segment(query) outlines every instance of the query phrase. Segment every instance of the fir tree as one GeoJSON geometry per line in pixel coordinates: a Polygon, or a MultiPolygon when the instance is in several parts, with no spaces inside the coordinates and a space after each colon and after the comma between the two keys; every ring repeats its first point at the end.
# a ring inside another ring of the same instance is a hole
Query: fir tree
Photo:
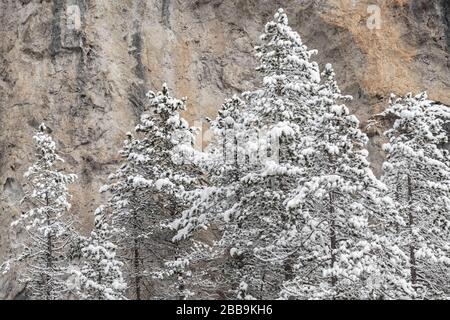
{"type": "MultiPolygon", "coordinates": [[[[184,193],[196,183],[196,171],[193,157],[197,156],[193,149],[195,132],[184,119],[180,116],[179,112],[185,109],[185,100],[181,100],[171,97],[165,83],[161,92],[154,93],[150,91],[147,95],[149,100],[145,112],[141,115],[140,122],[136,127],[136,138],[128,135],[122,155],[125,161],[121,168],[111,177],[112,183],[104,187],[103,191],[109,190],[112,196],[108,204],[112,209],[113,225],[122,230],[119,237],[128,267],[128,274],[130,279],[128,283],[134,297],[140,300],[143,288],[156,284],[152,280],[152,276],[157,269],[163,267],[166,260],[171,260],[178,249],[170,242],[171,236],[169,230],[164,228],[165,222],[173,217],[187,207],[188,203],[184,193]]],[[[159,297],[168,297],[162,288],[153,289],[159,297]]]]}
{"type": "Polygon", "coordinates": [[[239,201],[231,206],[224,212],[226,224],[220,244],[229,248],[241,280],[237,289],[239,298],[272,298],[277,296],[283,280],[292,276],[291,263],[292,252],[279,237],[287,220],[285,204],[289,191],[294,188],[302,170],[301,156],[299,152],[304,144],[306,126],[311,116],[312,98],[319,87],[320,75],[317,63],[311,61],[311,57],[316,51],[310,50],[303,44],[299,35],[289,27],[287,15],[280,8],[272,21],[266,24],[264,33],[261,37],[262,44],[255,48],[260,65],[257,69],[263,78],[263,84],[259,89],[243,94],[247,107],[244,111],[244,130],[240,132],[244,162],[240,166],[239,190],[238,195],[239,201]]]}
{"type": "Polygon", "coordinates": [[[285,282],[285,287],[282,294],[286,297],[295,297],[303,299],[367,299],[380,293],[366,280],[379,269],[372,245],[372,236],[370,220],[383,210],[389,210],[389,200],[379,197],[385,188],[374,176],[367,160],[368,153],[364,146],[368,140],[366,136],[359,128],[359,122],[355,116],[350,114],[348,108],[338,102],[352,98],[342,95],[336,83],[333,68],[328,63],[322,75],[323,82],[314,101],[314,115],[308,128],[307,138],[301,153],[304,160],[304,171],[298,187],[291,194],[287,204],[290,214],[286,229],[280,237],[296,250],[295,278],[285,282]]]}
{"type": "Polygon", "coordinates": [[[175,241],[183,240],[191,237],[198,229],[206,229],[212,223],[217,223],[221,224],[224,221],[220,215],[219,207],[228,201],[228,205],[238,200],[230,195],[240,192],[237,190],[240,176],[240,167],[245,160],[243,157],[244,153],[243,146],[237,142],[244,139],[244,136],[239,134],[244,129],[242,113],[244,109],[244,103],[236,95],[232,99],[226,100],[218,111],[218,116],[214,120],[210,122],[211,130],[215,138],[208,147],[208,153],[200,164],[205,172],[209,172],[208,181],[209,183],[193,190],[186,194],[190,202],[189,208],[182,212],[181,216],[173,221],[169,226],[177,232],[173,239],[175,241]]]}
{"type": "Polygon", "coordinates": [[[208,153],[201,163],[205,172],[208,172],[208,184],[195,189],[187,194],[192,205],[184,211],[181,216],[170,224],[171,228],[177,230],[174,241],[178,242],[182,241],[197,244],[191,250],[183,252],[183,259],[186,267],[196,263],[208,266],[208,274],[191,272],[191,277],[195,278],[197,283],[203,283],[203,286],[196,286],[204,291],[208,291],[208,287],[212,286],[210,279],[214,278],[214,291],[225,291],[225,297],[236,298],[238,285],[242,280],[242,276],[237,269],[236,257],[231,257],[229,253],[230,248],[224,239],[228,237],[232,223],[228,215],[234,209],[234,205],[239,202],[240,195],[242,188],[240,180],[244,171],[245,154],[244,147],[239,141],[245,140],[245,133],[243,119],[244,103],[236,95],[224,102],[218,112],[218,116],[210,123],[212,132],[215,138],[208,147],[208,153]],[[222,239],[211,246],[192,240],[199,230],[210,228],[214,227],[222,239]],[[225,255],[225,264],[218,265],[225,255]]]}
{"type": "Polygon", "coordinates": [[[319,86],[320,77],[318,65],[310,60],[312,54],[302,42],[298,34],[289,27],[286,14],[281,8],[275,15],[274,20],[266,24],[265,33],[261,36],[262,44],[256,48],[257,57],[260,62],[258,69],[263,78],[263,84],[259,89],[244,93],[246,103],[244,108],[236,99],[226,102],[212,126],[216,133],[216,141],[212,153],[221,155],[215,163],[216,169],[210,169],[211,186],[199,192],[199,199],[192,209],[187,211],[178,223],[179,229],[178,237],[184,237],[197,227],[207,225],[213,221],[223,235],[217,244],[224,249],[228,257],[227,266],[223,271],[235,297],[246,298],[276,298],[283,278],[279,275],[289,276],[289,262],[285,265],[291,254],[278,240],[286,219],[284,202],[290,189],[294,188],[301,171],[301,156],[298,151],[303,143],[303,131],[311,116],[310,106],[314,103],[311,99],[319,86]],[[234,137],[227,133],[233,130],[234,137]],[[210,215],[217,219],[209,219],[210,215]]]}
{"type": "Polygon", "coordinates": [[[94,229],[91,233],[89,238],[85,240],[81,250],[82,254],[82,265],[79,274],[79,280],[80,286],[79,291],[79,295],[82,299],[93,300],[119,300],[124,299],[124,292],[126,288],[126,284],[123,278],[121,268],[122,270],[123,263],[117,260],[116,252],[117,248],[111,241],[112,237],[112,232],[104,217],[103,207],[99,207],[95,213],[95,221],[94,229]]]}
{"type": "Polygon", "coordinates": [[[23,251],[19,260],[25,264],[24,272],[20,275],[21,281],[25,283],[32,299],[53,300],[67,298],[68,289],[66,285],[67,270],[69,266],[68,250],[72,240],[76,235],[73,229],[71,217],[69,213],[70,207],[70,197],[67,186],[76,180],[76,174],[66,174],[55,168],[56,163],[64,161],[56,154],[56,145],[50,136],[46,133],[47,129],[44,124],[41,124],[37,133],[34,137],[36,152],[36,161],[25,174],[29,184],[30,188],[26,193],[26,199],[30,206],[29,210],[12,224],[25,234],[22,245],[23,251]]]}
{"type": "Polygon", "coordinates": [[[141,166],[140,157],[135,156],[133,152],[140,142],[127,132],[127,138],[124,142],[124,146],[120,153],[124,161],[120,168],[114,173],[109,176],[110,183],[101,188],[101,192],[109,192],[110,196],[107,202],[104,206],[104,210],[111,216],[112,227],[116,232],[117,243],[119,246],[119,255],[121,260],[125,262],[126,280],[128,284],[128,293],[130,297],[139,300],[142,298],[142,293],[148,285],[148,274],[147,270],[148,252],[146,251],[147,241],[151,226],[149,222],[149,216],[145,213],[146,206],[146,202],[140,198],[144,194],[143,189],[134,183],[134,179],[140,178],[141,166]]]}
{"type": "Polygon", "coordinates": [[[384,147],[387,159],[383,166],[384,172],[382,179],[389,188],[389,194],[395,201],[397,213],[393,218],[394,222],[386,231],[386,235],[397,242],[407,258],[408,269],[406,282],[414,287],[414,292],[409,293],[409,298],[423,298],[436,299],[449,298],[450,268],[450,161],[449,152],[442,147],[449,140],[445,128],[450,122],[450,108],[427,99],[426,92],[415,96],[409,94],[401,98],[392,97],[389,107],[377,117],[393,120],[393,127],[385,133],[389,141],[384,147]]]}

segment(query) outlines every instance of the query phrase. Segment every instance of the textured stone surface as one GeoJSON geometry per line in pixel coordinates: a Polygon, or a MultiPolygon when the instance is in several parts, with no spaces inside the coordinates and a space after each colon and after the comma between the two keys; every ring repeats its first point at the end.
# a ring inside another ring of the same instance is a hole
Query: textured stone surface
{"type": "MultiPolygon", "coordinates": [[[[333,62],[343,91],[356,97],[350,106],[363,123],[372,115],[384,108],[389,93],[403,94],[409,91],[416,92],[427,89],[432,99],[450,104],[449,50],[450,46],[450,4],[448,0],[298,0],[284,1],[262,0],[135,0],[112,1],[102,0],[0,0],[0,262],[6,257],[14,243],[8,224],[20,213],[19,202],[23,192],[23,174],[32,159],[32,134],[42,120],[51,128],[61,154],[66,160],[65,167],[79,175],[79,183],[73,187],[73,210],[82,229],[86,231],[91,227],[92,211],[101,201],[97,191],[108,173],[115,169],[124,133],[132,128],[140,111],[143,96],[147,89],[157,90],[165,80],[177,96],[187,96],[189,104],[186,116],[193,122],[205,116],[214,116],[217,108],[227,95],[249,89],[260,80],[252,71],[256,64],[251,53],[265,24],[280,5],[287,10],[293,29],[298,30],[307,46],[320,50],[317,59],[320,63],[333,62]],[[372,30],[367,27],[368,6],[374,4],[381,9],[381,28],[372,30]]],[[[11,276],[0,279],[0,299],[19,297],[21,289],[11,276]]],[[[377,171],[382,158],[379,147],[383,140],[375,132],[370,143],[371,158],[377,171]]]]}

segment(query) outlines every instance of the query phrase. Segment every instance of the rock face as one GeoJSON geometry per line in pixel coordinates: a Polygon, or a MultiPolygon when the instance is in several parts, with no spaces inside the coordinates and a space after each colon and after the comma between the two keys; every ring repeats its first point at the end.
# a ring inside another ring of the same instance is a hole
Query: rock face
{"type": "MultiPolygon", "coordinates": [[[[132,130],[147,90],[158,90],[165,80],[176,96],[188,98],[187,118],[198,126],[203,116],[212,116],[225,97],[251,88],[260,81],[253,70],[256,65],[251,51],[264,27],[278,7],[285,7],[292,27],[299,32],[305,44],[319,51],[316,59],[322,64],[329,62],[334,65],[342,90],[356,98],[350,105],[363,124],[370,116],[383,109],[390,92],[398,94],[428,90],[431,99],[450,105],[450,2],[446,0],[295,0],[288,1],[256,0],[131,0],[116,1],[93,0],[0,0],[0,263],[15,244],[9,228],[10,222],[20,214],[19,203],[24,191],[23,174],[32,161],[32,133],[43,120],[50,129],[69,170],[79,175],[78,184],[73,187],[73,211],[83,231],[90,230],[93,209],[101,203],[98,190],[108,173],[115,169],[119,160],[118,153],[126,132],[132,130]]],[[[20,298],[21,287],[11,277],[0,279],[0,298],[20,298]]],[[[382,158],[379,147],[383,139],[375,132],[371,132],[370,156],[377,172],[382,158]]]]}

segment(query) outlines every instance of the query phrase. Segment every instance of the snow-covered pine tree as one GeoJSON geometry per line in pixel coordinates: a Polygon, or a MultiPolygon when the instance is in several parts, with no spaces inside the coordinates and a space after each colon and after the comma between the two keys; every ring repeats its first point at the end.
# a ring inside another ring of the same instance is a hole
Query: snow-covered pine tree
{"type": "Polygon", "coordinates": [[[202,169],[209,174],[208,177],[209,183],[192,190],[186,194],[189,198],[191,205],[183,212],[181,216],[173,221],[170,225],[171,229],[178,230],[173,240],[178,241],[190,238],[198,229],[206,229],[213,223],[220,225],[224,222],[221,214],[222,210],[226,210],[232,204],[238,201],[238,198],[234,198],[234,194],[239,193],[238,187],[239,183],[241,166],[245,163],[243,158],[244,153],[243,146],[237,142],[244,139],[243,133],[244,129],[243,121],[244,103],[236,95],[230,99],[226,99],[218,111],[217,117],[212,121],[210,121],[210,128],[215,138],[208,146],[206,157],[201,162],[202,169]]]}
{"type": "Polygon", "coordinates": [[[397,242],[407,258],[408,274],[407,283],[413,286],[416,291],[409,294],[409,298],[441,299],[450,297],[450,161],[449,152],[442,147],[448,140],[448,133],[445,129],[450,122],[450,108],[428,100],[426,92],[415,96],[409,94],[400,98],[392,96],[389,107],[377,117],[393,121],[393,127],[384,133],[390,141],[384,147],[387,159],[383,166],[384,172],[382,179],[389,189],[389,194],[395,201],[397,213],[394,219],[397,223],[386,230],[386,235],[397,242]]]}
{"type": "Polygon", "coordinates": [[[317,91],[320,80],[319,66],[311,58],[317,51],[308,49],[302,42],[298,33],[292,30],[288,24],[288,19],[283,9],[279,9],[272,20],[266,24],[264,33],[261,37],[262,44],[256,48],[256,56],[261,63],[257,69],[263,78],[263,84],[259,89],[243,94],[247,106],[244,117],[246,140],[243,149],[247,155],[247,164],[243,165],[243,173],[240,179],[240,199],[236,206],[229,208],[225,216],[229,221],[221,241],[222,245],[231,248],[230,254],[239,261],[242,280],[238,288],[239,298],[273,298],[277,296],[283,280],[292,276],[291,263],[293,251],[285,246],[284,239],[280,239],[280,234],[284,229],[287,218],[285,204],[289,191],[294,188],[302,170],[300,151],[304,143],[305,133],[311,114],[312,99],[317,91]]]}
{"type": "MultiPolygon", "coordinates": [[[[289,27],[287,16],[280,8],[272,21],[266,24],[265,33],[261,36],[262,44],[256,48],[257,57],[260,62],[258,70],[263,77],[263,84],[258,90],[244,93],[247,106],[236,118],[224,115],[229,113],[225,106],[215,122],[231,125],[235,131],[233,139],[237,138],[237,151],[235,164],[223,165],[230,157],[222,153],[219,169],[211,172],[216,177],[211,177],[212,185],[206,192],[201,192],[199,202],[182,219],[179,237],[185,236],[187,231],[211,222],[207,217],[209,212],[225,220],[217,223],[223,235],[218,244],[228,251],[230,266],[223,271],[228,273],[234,297],[247,298],[273,298],[277,296],[283,279],[280,275],[290,276],[289,265],[286,261],[293,252],[287,252],[277,239],[283,229],[286,217],[284,202],[289,191],[294,187],[301,171],[299,167],[301,156],[298,151],[303,143],[303,132],[311,113],[312,97],[319,87],[320,77],[318,64],[309,60],[313,53],[302,42],[299,35],[289,27]]],[[[217,135],[216,150],[227,149],[230,140],[220,133],[217,135]]]]}
{"type": "Polygon", "coordinates": [[[177,231],[173,240],[177,242],[182,241],[194,244],[190,250],[185,251],[182,258],[185,267],[200,264],[207,267],[209,274],[204,274],[202,270],[192,271],[190,276],[195,279],[197,283],[195,297],[212,296],[223,298],[237,298],[237,288],[242,279],[241,275],[236,270],[238,261],[229,254],[230,247],[224,247],[222,242],[209,246],[203,243],[193,240],[198,230],[207,229],[213,226],[217,233],[221,234],[230,228],[231,223],[227,216],[227,212],[231,212],[234,204],[238,204],[241,190],[240,179],[244,170],[243,147],[238,141],[243,140],[245,133],[243,119],[244,103],[236,95],[225,101],[219,110],[216,118],[210,122],[211,131],[215,139],[209,143],[206,158],[201,162],[204,171],[208,173],[208,184],[197,188],[188,193],[191,204],[178,219],[174,220],[169,226],[177,231]],[[224,260],[224,255],[226,263],[218,262],[224,260]],[[216,295],[222,291],[224,294],[216,295]],[[200,295],[199,290],[203,290],[200,295]],[[234,288],[231,293],[229,291],[234,288]]]}
{"type": "Polygon", "coordinates": [[[123,263],[118,260],[116,254],[117,246],[111,242],[113,234],[111,228],[107,222],[101,205],[95,212],[94,228],[89,236],[84,242],[81,249],[82,255],[82,264],[78,276],[79,285],[78,294],[81,299],[94,300],[121,300],[125,298],[124,294],[126,287],[122,274],[123,263]]]}
{"type": "Polygon", "coordinates": [[[280,239],[288,242],[291,247],[296,249],[295,278],[285,282],[282,296],[304,299],[367,299],[379,293],[366,281],[377,267],[376,258],[371,243],[372,237],[370,219],[382,210],[387,210],[387,203],[378,198],[385,187],[373,174],[367,159],[368,153],[364,146],[368,140],[366,136],[359,128],[359,122],[355,116],[350,114],[348,109],[342,102],[350,98],[342,95],[336,83],[333,68],[328,64],[322,74],[323,82],[314,101],[312,121],[308,127],[307,140],[301,152],[304,159],[304,171],[298,187],[291,193],[287,205],[289,212],[288,228],[280,235],[280,239]]]}
{"type": "Polygon", "coordinates": [[[112,208],[113,226],[119,229],[118,243],[125,255],[124,260],[127,264],[130,293],[135,299],[142,299],[142,290],[152,291],[153,297],[167,298],[169,293],[160,288],[156,289],[152,276],[156,269],[163,267],[166,260],[171,260],[178,249],[172,244],[169,230],[162,227],[165,221],[180,213],[188,204],[184,196],[186,191],[196,183],[196,168],[193,164],[196,153],[193,148],[194,142],[194,131],[178,112],[185,110],[185,101],[170,97],[166,83],[161,91],[156,93],[150,91],[147,95],[149,102],[140,118],[140,122],[136,127],[136,139],[129,134],[122,153],[125,162],[119,170],[111,176],[111,184],[104,187],[101,191],[110,191],[112,195],[106,207],[112,208]]]}
{"type": "Polygon", "coordinates": [[[124,271],[127,284],[128,284],[128,296],[137,300],[142,299],[142,293],[148,285],[148,273],[146,269],[148,264],[149,254],[145,249],[148,245],[147,241],[151,226],[146,210],[146,196],[143,200],[141,197],[145,195],[144,191],[135,184],[133,179],[141,177],[141,158],[134,153],[139,143],[139,141],[133,137],[131,133],[128,133],[123,148],[120,152],[123,162],[119,169],[108,177],[110,183],[104,186],[99,190],[102,192],[109,192],[110,196],[103,208],[111,217],[111,226],[116,234],[115,241],[119,248],[118,253],[120,260],[125,263],[124,271]]]}
{"type": "Polygon", "coordinates": [[[20,261],[24,263],[24,270],[20,277],[29,292],[31,298],[43,300],[67,299],[68,289],[66,285],[67,270],[69,266],[67,251],[76,234],[72,226],[73,223],[69,212],[70,206],[69,200],[68,185],[76,180],[76,174],[66,174],[56,168],[57,162],[64,162],[56,153],[56,144],[48,134],[46,126],[41,123],[39,130],[34,137],[36,162],[31,166],[25,174],[29,184],[30,188],[26,193],[25,200],[29,203],[30,209],[11,225],[23,232],[22,251],[20,261]]]}
{"type": "Polygon", "coordinates": [[[172,298],[187,299],[191,294],[189,280],[189,272],[186,268],[184,255],[187,248],[182,244],[170,242],[174,233],[166,225],[191,205],[187,194],[198,184],[198,178],[201,173],[196,164],[201,154],[194,149],[196,129],[190,127],[187,121],[179,114],[186,109],[186,100],[172,97],[165,82],[161,92],[155,92],[150,91],[147,95],[149,99],[149,105],[146,113],[141,117],[141,121],[136,128],[137,132],[141,134],[141,155],[146,158],[144,180],[139,181],[153,197],[153,205],[150,209],[150,213],[154,227],[152,234],[153,247],[166,253],[155,260],[155,273],[170,275],[158,290],[157,298],[172,298]]]}

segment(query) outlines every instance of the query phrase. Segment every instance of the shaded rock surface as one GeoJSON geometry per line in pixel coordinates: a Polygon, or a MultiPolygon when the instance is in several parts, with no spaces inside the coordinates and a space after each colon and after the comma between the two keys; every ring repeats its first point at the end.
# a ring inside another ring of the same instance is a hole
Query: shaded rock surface
{"type": "MultiPolygon", "coordinates": [[[[10,231],[10,222],[20,214],[19,202],[23,195],[23,174],[30,164],[33,156],[31,135],[42,120],[50,127],[67,169],[79,175],[79,183],[72,187],[74,211],[81,229],[86,232],[91,228],[93,211],[101,202],[98,190],[109,173],[117,167],[118,153],[126,132],[132,130],[147,90],[158,90],[165,80],[176,96],[188,98],[188,109],[185,115],[197,127],[203,116],[212,117],[225,97],[251,88],[260,81],[253,70],[256,65],[251,51],[265,25],[279,6],[287,10],[292,27],[300,33],[304,42],[312,49],[319,49],[317,60],[322,64],[329,62],[334,65],[342,91],[355,97],[350,106],[364,125],[366,119],[385,108],[390,92],[398,94],[428,90],[430,98],[450,105],[450,64],[449,59],[450,37],[450,2],[446,0],[300,0],[283,1],[263,0],[129,0],[118,1],[92,0],[0,0],[0,262],[6,258],[14,244],[14,237],[10,231]],[[381,21],[378,29],[368,28],[367,21],[373,15],[368,6],[378,5],[381,21]]],[[[22,298],[22,288],[11,275],[0,280],[0,298],[22,298]]],[[[374,167],[377,173],[383,156],[379,148],[383,140],[378,132],[372,132],[369,148],[374,167]]]]}

